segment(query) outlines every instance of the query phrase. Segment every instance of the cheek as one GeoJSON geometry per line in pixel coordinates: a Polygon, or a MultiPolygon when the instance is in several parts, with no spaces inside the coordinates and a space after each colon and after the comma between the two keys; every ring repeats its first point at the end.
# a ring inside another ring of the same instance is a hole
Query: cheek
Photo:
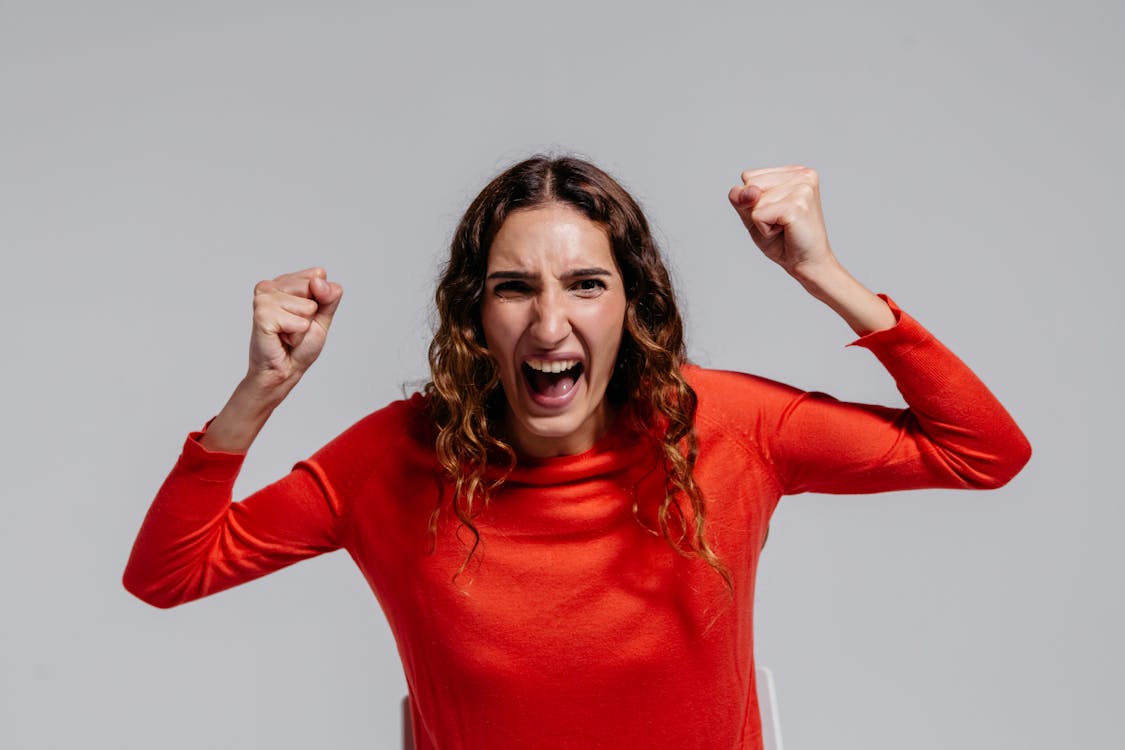
{"type": "Polygon", "coordinates": [[[498,359],[502,368],[506,366],[507,358],[503,355],[512,353],[518,336],[518,326],[511,315],[505,315],[503,309],[493,303],[483,305],[481,312],[481,325],[485,340],[484,344],[491,354],[498,359]]]}
{"type": "Polygon", "coordinates": [[[612,371],[616,363],[616,354],[624,337],[624,304],[609,309],[600,311],[597,315],[590,316],[584,323],[584,329],[587,333],[587,341],[599,361],[598,370],[603,371],[612,371]]]}
{"type": "Polygon", "coordinates": [[[616,299],[607,312],[606,316],[610,322],[607,325],[607,339],[615,343],[614,345],[622,339],[624,332],[627,307],[627,301],[622,297],[616,299]]]}
{"type": "Polygon", "coordinates": [[[501,326],[498,318],[498,314],[494,302],[487,300],[481,304],[480,311],[480,319],[481,327],[484,337],[484,346],[490,348],[503,337],[500,334],[501,326]]]}

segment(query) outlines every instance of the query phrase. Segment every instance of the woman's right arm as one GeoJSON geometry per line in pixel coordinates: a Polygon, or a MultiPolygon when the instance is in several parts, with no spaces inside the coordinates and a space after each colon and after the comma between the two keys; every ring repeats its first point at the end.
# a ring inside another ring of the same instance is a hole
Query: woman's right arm
{"type": "Polygon", "coordinates": [[[208,595],[334,547],[334,528],[341,511],[314,468],[304,463],[282,479],[238,503],[231,503],[231,491],[245,453],[269,417],[318,357],[342,293],[340,285],[327,281],[323,269],[313,268],[261,282],[254,289],[254,311],[248,371],[220,413],[209,424],[205,432],[190,435],[179,459],[157,494],[140,529],[123,577],[125,588],[153,606],[168,607],[208,595]]]}

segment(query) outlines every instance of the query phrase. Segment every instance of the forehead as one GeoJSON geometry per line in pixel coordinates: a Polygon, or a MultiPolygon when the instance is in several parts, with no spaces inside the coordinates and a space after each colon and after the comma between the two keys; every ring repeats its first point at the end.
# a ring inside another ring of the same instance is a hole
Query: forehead
{"type": "Polygon", "coordinates": [[[505,220],[490,246],[487,265],[489,272],[501,268],[538,269],[545,266],[552,268],[602,267],[608,270],[617,270],[609,237],[604,227],[592,221],[577,210],[565,204],[554,203],[513,212],[505,220]]]}

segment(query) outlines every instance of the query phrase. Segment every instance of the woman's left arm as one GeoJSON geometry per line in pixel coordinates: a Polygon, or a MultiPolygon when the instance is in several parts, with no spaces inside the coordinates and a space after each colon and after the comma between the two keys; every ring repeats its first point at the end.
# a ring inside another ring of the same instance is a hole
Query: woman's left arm
{"type": "Polygon", "coordinates": [[[889,370],[910,408],[904,411],[841,403],[819,394],[805,394],[785,404],[775,425],[773,458],[787,491],[866,492],[926,486],[996,487],[1008,481],[1029,460],[1030,445],[1008,413],[970,369],[915,321],[886,299],[869,291],[840,264],[829,245],[820,202],[818,176],[814,170],[797,166],[750,170],[742,174],[743,185],[732,188],[728,196],[759,249],[802,284],[808,292],[837,312],[861,338],[855,343],[871,350],[889,370]]]}

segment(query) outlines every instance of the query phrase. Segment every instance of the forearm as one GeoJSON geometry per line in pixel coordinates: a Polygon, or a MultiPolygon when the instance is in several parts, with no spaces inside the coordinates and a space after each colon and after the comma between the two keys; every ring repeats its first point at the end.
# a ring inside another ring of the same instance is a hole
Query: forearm
{"type": "Polygon", "coordinates": [[[888,370],[906,402],[908,410],[837,401],[822,393],[800,393],[777,408],[780,417],[764,421],[781,427],[773,439],[772,454],[783,475],[786,492],[864,493],[932,487],[995,488],[1010,480],[1029,459],[1030,447],[1025,436],[998,400],[965,363],[888,298],[889,307],[898,325],[862,337],[853,344],[870,350],[888,370]]]}
{"type": "Polygon", "coordinates": [[[244,457],[238,454],[209,452],[201,446],[199,433],[192,433],[185,442],[182,453],[154,499],[139,530],[123,576],[124,587],[145,602],[164,609],[238,585],[300,560],[338,547],[336,525],[341,513],[324,494],[323,487],[307,468],[300,468],[233,505],[231,493],[244,457]]]}
{"type": "Polygon", "coordinates": [[[245,453],[275,409],[296,383],[283,386],[268,386],[248,376],[238,385],[220,412],[211,422],[199,442],[206,450],[232,453],[245,453]]]}
{"type": "Polygon", "coordinates": [[[895,316],[886,303],[879,297],[865,287],[844,268],[833,255],[822,261],[798,265],[791,275],[813,296],[826,304],[844,319],[857,335],[862,336],[893,327],[896,322],[895,316]]]}
{"type": "MultiPolygon", "coordinates": [[[[899,311],[899,323],[895,328],[866,336],[854,343],[870,350],[888,370],[909,407],[910,422],[903,424],[907,434],[913,434],[925,452],[933,451],[933,458],[940,457],[942,465],[934,468],[953,473],[968,487],[991,488],[1003,485],[1025,465],[1030,456],[1030,445],[1017,424],[996,397],[969,367],[907,314],[899,311]]],[[[898,447],[898,437],[893,447],[888,448],[888,455],[898,447]]]]}

